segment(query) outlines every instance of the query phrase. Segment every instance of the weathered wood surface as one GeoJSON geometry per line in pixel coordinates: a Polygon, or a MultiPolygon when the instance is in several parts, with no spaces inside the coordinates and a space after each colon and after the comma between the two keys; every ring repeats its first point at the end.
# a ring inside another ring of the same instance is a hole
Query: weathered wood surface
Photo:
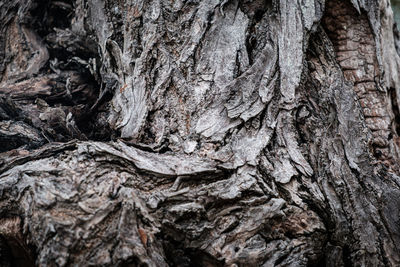
{"type": "Polygon", "coordinates": [[[0,266],[400,266],[400,138],[400,119],[399,34],[393,27],[393,14],[388,0],[273,0],[135,1],[89,0],[8,0],[0,3],[0,266]]]}

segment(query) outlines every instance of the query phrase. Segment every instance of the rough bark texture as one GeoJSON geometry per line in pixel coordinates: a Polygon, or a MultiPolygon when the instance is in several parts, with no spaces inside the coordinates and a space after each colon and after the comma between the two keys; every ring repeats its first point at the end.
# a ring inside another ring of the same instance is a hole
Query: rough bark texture
{"type": "Polygon", "coordinates": [[[128,0],[7,0],[0,3],[0,266],[400,266],[400,79],[399,34],[395,28],[389,0],[204,0],[200,1],[128,0]]]}

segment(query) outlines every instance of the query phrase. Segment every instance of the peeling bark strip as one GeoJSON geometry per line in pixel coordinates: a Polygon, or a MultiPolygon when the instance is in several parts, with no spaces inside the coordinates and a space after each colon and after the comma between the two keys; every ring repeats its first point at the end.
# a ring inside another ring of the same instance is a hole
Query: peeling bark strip
{"type": "Polygon", "coordinates": [[[11,0],[0,4],[0,266],[49,266],[400,266],[400,191],[398,134],[396,124],[400,85],[398,56],[390,6],[387,1],[341,0],[274,1],[254,0],[203,1],[21,0],[11,0]]]}

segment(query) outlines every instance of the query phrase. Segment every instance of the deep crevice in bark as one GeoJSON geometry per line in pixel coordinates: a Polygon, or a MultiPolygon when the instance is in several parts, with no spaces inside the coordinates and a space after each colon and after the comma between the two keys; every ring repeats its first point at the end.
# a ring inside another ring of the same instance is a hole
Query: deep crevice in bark
{"type": "MultiPolygon", "coordinates": [[[[400,114],[399,107],[397,99],[396,90],[393,88],[389,88],[389,93],[388,91],[391,100],[391,104],[392,110],[394,114],[393,125],[393,127],[397,136],[400,136],[400,114]]],[[[392,137],[394,136],[390,136],[390,139],[394,138],[392,137]]]]}
{"type": "Polygon", "coordinates": [[[8,99],[14,110],[2,105],[2,117],[8,120],[15,119],[17,124],[6,122],[2,123],[4,133],[0,135],[3,145],[0,151],[6,151],[19,148],[31,149],[52,141],[67,141],[75,138],[83,140],[109,140],[114,134],[110,128],[105,117],[107,104],[112,98],[111,91],[100,92],[101,84],[106,89],[108,81],[103,81],[98,78],[98,66],[94,68],[90,65],[91,60],[100,62],[95,41],[90,37],[78,35],[71,30],[71,21],[74,15],[74,3],[70,1],[42,1],[31,5],[22,19],[21,26],[15,21],[15,27],[27,27],[29,35],[21,36],[26,39],[28,45],[32,40],[28,38],[44,39],[41,50],[49,50],[49,58],[46,64],[28,81],[16,80],[16,84],[3,83],[0,87],[0,95],[8,99]],[[31,91],[39,91],[35,94],[28,91],[25,86],[31,86],[31,91]],[[39,111],[44,113],[38,119],[39,111]],[[23,126],[23,131],[16,128],[23,126]]]}
{"type": "Polygon", "coordinates": [[[30,267],[35,266],[35,260],[34,251],[37,249],[33,246],[28,244],[27,238],[22,234],[22,230],[21,219],[18,217],[7,217],[0,220],[1,225],[0,228],[0,262],[3,261],[5,262],[0,266],[25,266],[30,267]]]}

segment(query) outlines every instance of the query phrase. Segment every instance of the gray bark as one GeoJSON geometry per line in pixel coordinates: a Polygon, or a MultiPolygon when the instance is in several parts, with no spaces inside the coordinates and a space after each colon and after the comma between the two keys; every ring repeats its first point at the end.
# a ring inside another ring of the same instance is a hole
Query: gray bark
{"type": "Polygon", "coordinates": [[[395,26],[389,0],[206,0],[202,1],[120,0],[8,0],[0,3],[0,266],[400,266],[400,260],[400,78],[399,35],[395,26]]]}

